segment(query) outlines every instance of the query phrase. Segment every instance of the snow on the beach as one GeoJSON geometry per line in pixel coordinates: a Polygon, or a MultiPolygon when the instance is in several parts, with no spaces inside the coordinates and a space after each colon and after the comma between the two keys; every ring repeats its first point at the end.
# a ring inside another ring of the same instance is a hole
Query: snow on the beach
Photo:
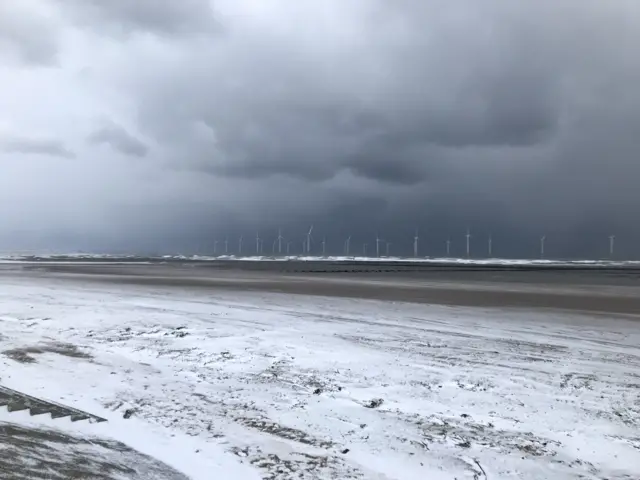
{"type": "Polygon", "coordinates": [[[0,276],[1,385],[109,418],[106,424],[72,424],[67,420],[2,413],[0,421],[41,423],[49,428],[80,429],[82,433],[110,436],[160,460],[196,479],[229,478],[503,479],[640,478],[640,330],[636,319],[576,316],[561,313],[483,310],[313,297],[118,286],[0,276]]]}

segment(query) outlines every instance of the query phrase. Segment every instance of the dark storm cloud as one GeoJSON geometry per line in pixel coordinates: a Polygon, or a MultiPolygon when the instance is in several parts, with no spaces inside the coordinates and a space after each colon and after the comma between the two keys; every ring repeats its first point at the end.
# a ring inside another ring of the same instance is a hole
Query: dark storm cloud
{"type": "Polygon", "coordinates": [[[0,150],[6,153],[31,154],[44,155],[71,159],[75,158],[75,154],[65,147],[63,143],[57,140],[47,139],[22,138],[18,137],[4,138],[0,137],[0,150]]]}
{"type": "Polygon", "coordinates": [[[411,185],[424,181],[428,173],[436,169],[435,165],[440,159],[429,153],[429,151],[421,150],[412,155],[408,154],[405,150],[397,150],[381,144],[377,149],[369,147],[360,154],[347,159],[345,164],[355,175],[374,180],[379,180],[384,182],[411,185]]]}
{"type": "Polygon", "coordinates": [[[130,156],[143,157],[147,155],[148,151],[148,147],[141,141],[132,135],[128,133],[125,129],[118,125],[111,123],[101,127],[88,136],[87,140],[91,143],[96,144],[107,144],[120,153],[130,156]]]}
{"type": "MultiPolygon", "coordinates": [[[[159,141],[177,140],[187,149],[194,147],[187,137],[179,138],[185,123],[204,121],[215,134],[215,143],[199,151],[191,150],[199,168],[206,164],[212,173],[256,178],[285,174],[314,181],[325,181],[344,171],[382,182],[416,184],[445,170],[433,154],[434,149],[508,146],[527,147],[554,140],[562,113],[562,78],[560,64],[547,31],[530,27],[521,14],[509,24],[483,13],[477,21],[487,21],[492,34],[443,28],[424,17],[424,24],[402,24],[410,31],[397,41],[398,30],[362,20],[366,35],[364,45],[342,44],[334,59],[325,59],[309,57],[300,62],[301,53],[294,43],[276,42],[272,37],[235,39],[233,25],[229,25],[227,39],[193,57],[165,82],[161,78],[147,91],[141,93],[141,122],[159,141]],[[176,100],[168,104],[164,99],[169,96],[176,100]]],[[[407,10],[401,18],[412,19],[412,10],[407,10]]],[[[392,14],[400,7],[387,7],[392,14]]],[[[319,49],[326,39],[318,38],[319,49]]]]}
{"type": "MultiPolygon", "coordinates": [[[[474,249],[484,248],[490,232],[503,254],[535,251],[541,234],[549,235],[548,251],[587,250],[584,234],[605,239],[613,231],[629,242],[640,234],[634,218],[640,201],[640,144],[636,141],[640,125],[640,63],[633,61],[640,38],[640,3],[635,0],[566,0],[561,2],[489,0],[353,0],[310,0],[306,2],[243,0],[196,1],[52,0],[77,34],[92,38],[103,55],[87,61],[97,74],[90,88],[105,88],[105,99],[117,98],[113,119],[132,110],[137,116],[123,120],[153,144],[152,162],[117,162],[106,148],[99,152],[109,174],[120,181],[123,169],[135,164],[136,174],[164,186],[156,191],[133,174],[126,177],[161,196],[151,204],[135,185],[127,194],[120,188],[117,201],[127,202],[131,233],[145,216],[154,216],[154,227],[134,232],[144,242],[145,235],[162,240],[179,237],[199,243],[223,232],[236,236],[259,230],[267,237],[282,227],[298,244],[311,223],[336,246],[350,233],[357,244],[370,243],[376,231],[408,254],[415,229],[420,226],[425,243],[441,254],[448,237],[458,249],[468,227],[473,231],[474,249]]],[[[102,142],[127,155],[143,156],[149,147],[117,126],[93,132],[87,148],[102,142]]]]}
{"type": "MultiPolygon", "coordinates": [[[[440,230],[489,230],[536,235],[541,231],[576,231],[591,222],[606,231],[614,227],[606,218],[629,218],[640,203],[640,191],[632,185],[640,172],[639,151],[634,133],[640,126],[639,94],[634,89],[640,70],[632,59],[634,39],[639,40],[631,13],[640,11],[637,4],[568,1],[553,8],[543,2],[421,2],[405,1],[392,4],[373,2],[359,13],[357,41],[343,43],[321,35],[314,41],[272,37],[266,32],[245,32],[231,21],[220,44],[195,52],[167,77],[141,93],[141,126],[158,140],[177,146],[194,160],[193,166],[216,174],[256,179],[287,175],[307,181],[325,183],[347,174],[394,188],[379,192],[394,199],[378,216],[380,224],[438,222],[440,230]],[[186,124],[203,121],[212,131],[210,142],[193,142],[186,124]],[[399,192],[402,185],[414,193],[399,192]]],[[[368,207],[356,214],[346,208],[341,215],[355,225],[357,215],[365,215],[368,207]]]]}
{"type": "Polygon", "coordinates": [[[107,1],[97,0],[57,0],[64,9],[71,12],[72,16],[79,21],[86,22],[99,27],[106,25],[115,30],[124,33],[141,30],[163,35],[191,35],[195,33],[212,33],[217,31],[218,25],[215,20],[209,0],[111,0],[107,1]]]}

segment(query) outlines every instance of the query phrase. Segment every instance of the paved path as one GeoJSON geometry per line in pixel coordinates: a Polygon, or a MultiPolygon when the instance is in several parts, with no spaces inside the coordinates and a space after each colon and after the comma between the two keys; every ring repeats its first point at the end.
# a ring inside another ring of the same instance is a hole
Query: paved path
{"type": "Polygon", "coordinates": [[[113,440],[94,437],[83,437],[60,431],[43,428],[39,428],[0,421],[0,477],[4,480],[59,480],[78,479],[111,480],[123,478],[134,480],[189,480],[186,476],[180,473],[158,460],[140,453],[124,444],[113,440]]]}

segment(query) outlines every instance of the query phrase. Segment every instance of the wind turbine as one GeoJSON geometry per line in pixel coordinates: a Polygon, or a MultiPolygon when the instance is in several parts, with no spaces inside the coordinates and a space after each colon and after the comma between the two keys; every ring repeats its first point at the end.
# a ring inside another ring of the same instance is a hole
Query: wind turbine
{"type": "Polygon", "coordinates": [[[242,253],[242,249],[243,235],[240,235],[238,245],[238,254],[241,255],[242,253]]]}
{"type": "Polygon", "coordinates": [[[278,234],[277,240],[278,242],[278,253],[281,254],[282,252],[282,242],[283,238],[281,234],[281,229],[279,229],[278,234]]]}
{"type": "Polygon", "coordinates": [[[228,237],[225,237],[224,246],[225,244],[225,255],[228,255],[228,237]]]}
{"type": "Polygon", "coordinates": [[[288,257],[290,253],[290,247],[292,242],[290,241],[289,240],[286,244],[286,253],[288,257]]]}
{"type": "Polygon", "coordinates": [[[351,236],[348,236],[345,242],[345,256],[349,256],[350,250],[350,244],[351,236]]]}
{"type": "Polygon", "coordinates": [[[276,244],[278,241],[277,237],[276,239],[274,239],[272,246],[272,255],[274,255],[275,257],[276,244]]]}
{"type": "Polygon", "coordinates": [[[615,238],[616,238],[615,235],[610,235],[609,238],[609,254],[610,258],[613,258],[614,254],[615,238]]]}
{"type": "Polygon", "coordinates": [[[467,229],[466,238],[466,252],[467,258],[470,258],[470,237],[471,239],[470,229],[467,229]]]}
{"type": "Polygon", "coordinates": [[[546,235],[543,235],[540,239],[540,258],[543,259],[545,255],[545,247],[546,235]]]}
{"type": "Polygon", "coordinates": [[[488,238],[488,254],[489,258],[493,258],[492,253],[492,235],[490,234],[488,238]]]}
{"type": "Polygon", "coordinates": [[[323,237],[322,244],[322,256],[325,257],[326,255],[326,237],[323,237]]]}
{"type": "Polygon", "coordinates": [[[380,244],[381,240],[379,237],[377,233],[376,234],[376,257],[379,258],[380,256],[380,244]]]}
{"type": "Polygon", "coordinates": [[[256,254],[259,255],[260,253],[261,240],[259,236],[259,232],[257,232],[256,235],[256,254]]]}
{"type": "Polygon", "coordinates": [[[446,241],[446,254],[449,259],[450,257],[450,251],[451,241],[452,240],[448,239],[446,241]]]}
{"type": "Polygon", "coordinates": [[[217,247],[219,242],[218,240],[214,240],[214,255],[217,255],[217,247]]]}
{"type": "Polygon", "coordinates": [[[416,229],[413,245],[413,254],[416,259],[418,256],[419,237],[419,233],[418,229],[416,229]]]}
{"type": "Polygon", "coordinates": [[[391,243],[389,242],[387,242],[386,245],[386,256],[389,257],[391,243]]]}
{"type": "Polygon", "coordinates": [[[307,251],[307,255],[311,254],[310,253],[312,234],[313,229],[313,225],[312,224],[307,234],[306,243],[308,244],[306,245],[307,251]]]}

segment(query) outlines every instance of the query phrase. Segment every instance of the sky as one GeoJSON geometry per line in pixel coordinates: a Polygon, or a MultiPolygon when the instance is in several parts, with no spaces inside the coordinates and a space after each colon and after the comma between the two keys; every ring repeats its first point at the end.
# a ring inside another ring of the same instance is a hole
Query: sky
{"type": "Polygon", "coordinates": [[[354,251],[381,236],[394,254],[409,254],[418,228],[422,255],[441,255],[449,238],[453,254],[463,254],[466,230],[472,233],[472,254],[483,257],[491,234],[495,256],[538,256],[540,236],[546,235],[548,256],[606,257],[610,235],[616,235],[616,255],[640,257],[640,140],[640,63],[635,60],[640,39],[640,3],[635,0],[565,0],[558,2],[495,0],[351,0],[269,0],[5,0],[0,5],[0,247],[5,250],[25,250],[211,253],[215,240],[263,237],[268,251],[279,229],[298,251],[307,230],[314,224],[313,249],[327,236],[327,250],[338,254],[350,234],[354,251]]]}

